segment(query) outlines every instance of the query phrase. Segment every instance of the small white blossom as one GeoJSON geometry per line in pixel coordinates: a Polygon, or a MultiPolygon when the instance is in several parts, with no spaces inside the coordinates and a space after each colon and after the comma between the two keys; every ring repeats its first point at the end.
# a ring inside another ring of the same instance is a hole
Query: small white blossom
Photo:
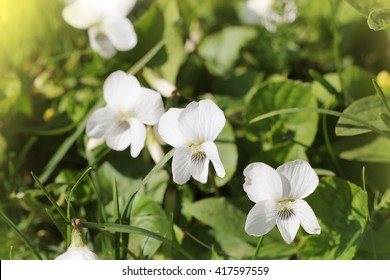
{"type": "Polygon", "coordinates": [[[88,29],[88,33],[89,39],[92,49],[104,57],[109,58],[116,54],[116,50],[122,51],[126,51],[134,48],[137,43],[137,36],[131,21],[127,18],[127,14],[132,10],[137,0],[76,0],[69,3],[63,10],[63,17],[67,23],[76,28],[81,29],[88,29]]]}
{"type": "Polygon", "coordinates": [[[95,253],[88,249],[88,248],[84,243],[80,232],[78,228],[73,228],[72,233],[72,241],[69,247],[66,252],[54,259],[57,260],[98,260],[98,258],[95,253]]]}
{"type": "Polygon", "coordinates": [[[264,163],[251,163],[244,171],[245,181],[244,188],[250,200],[256,203],[248,214],[245,226],[245,230],[249,235],[260,236],[267,234],[276,224],[285,242],[290,244],[295,237],[300,225],[310,234],[320,234],[321,229],[316,217],[311,207],[303,199],[312,193],[316,188],[319,182],[318,176],[308,163],[302,160],[297,160],[287,163],[277,168],[276,170],[264,163]]]}
{"type": "Polygon", "coordinates": [[[275,32],[279,24],[284,23],[290,23],[296,20],[297,14],[297,10],[296,5],[294,0],[247,0],[242,9],[242,19],[244,23],[251,24],[260,24],[264,26],[268,31],[275,32]]]}
{"type": "Polygon", "coordinates": [[[173,157],[172,164],[173,180],[178,184],[183,184],[187,182],[191,176],[196,180],[202,183],[206,183],[207,179],[209,163],[211,161],[219,177],[225,177],[225,171],[219,156],[216,144],[214,142],[224,126],[226,121],[223,112],[215,103],[210,100],[204,100],[197,102],[191,102],[185,109],[171,108],[161,117],[159,124],[159,133],[162,139],[168,144],[176,148],[173,157]]]}
{"type": "Polygon", "coordinates": [[[105,81],[103,90],[104,98],[107,104],[104,108],[100,108],[92,114],[87,123],[86,132],[88,137],[100,139],[104,138],[108,147],[117,151],[121,151],[131,146],[131,157],[137,157],[144,146],[146,135],[146,129],[145,125],[156,125],[164,111],[161,95],[153,90],[142,87],[134,76],[121,71],[116,71],[109,76],[105,81]]]}

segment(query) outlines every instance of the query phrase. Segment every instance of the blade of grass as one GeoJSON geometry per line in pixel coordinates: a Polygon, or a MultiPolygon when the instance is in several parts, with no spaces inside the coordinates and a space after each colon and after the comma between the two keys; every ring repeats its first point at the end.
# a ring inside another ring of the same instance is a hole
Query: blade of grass
{"type": "Polygon", "coordinates": [[[318,72],[312,69],[309,70],[309,75],[315,80],[320,83],[323,87],[327,89],[329,93],[330,93],[337,96],[338,94],[339,96],[339,92],[318,72]]]}
{"type": "Polygon", "coordinates": [[[386,137],[390,137],[390,133],[381,130],[367,122],[360,119],[352,115],[326,109],[318,108],[312,108],[309,107],[305,108],[289,108],[278,110],[272,111],[256,117],[249,121],[250,124],[275,116],[283,114],[294,113],[305,112],[320,113],[334,116],[338,117],[342,117],[353,121],[362,125],[368,129],[372,130],[378,134],[386,137]]]}
{"type": "MultiPolygon", "coordinates": [[[[138,192],[135,192],[130,198],[127,202],[122,212],[121,220],[121,224],[128,225],[130,225],[130,221],[131,213],[135,198],[138,192]]],[[[127,249],[129,244],[130,239],[129,236],[131,236],[127,233],[122,233],[122,245],[123,243],[122,250],[122,259],[127,259],[127,255],[128,251],[127,249]]]]}
{"type": "Polygon", "coordinates": [[[145,177],[142,182],[141,185],[140,189],[145,188],[145,193],[147,192],[146,187],[146,185],[152,176],[164,166],[172,157],[175,150],[175,148],[174,148],[168,152],[152,169],[145,177]]]}
{"type": "Polygon", "coordinates": [[[43,259],[39,253],[34,247],[30,241],[24,233],[20,231],[16,225],[7,217],[5,213],[3,213],[0,209],[0,218],[2,218],[6,224],[14,230],[15,232],[21,239],[32,251],[36,258],[40,260],[44,260],[43,259]]]}
{"type": "Polygon", "coordinates": [[[372,81],[376,91],[380,97],[388,113],[390,114],[390,107],[389,102],[386,97],[381,88],[373,78],[372,81]]]}
{"type": "Polygon", "coordinates": [[[139,71],[156,55],[164,45],[166,40],[162,39],[150,50],[135,64],[128,70],[129,75],[130,74],[135,74],[139,71]]]}
{"type": "Polygon", "coordinates": [[[66,233],[60,225],[58,224],[50,210],[47,208],[45,208],[45,210],[47,214],[51,220],[55,225],[60,232],[64,240],[67,240],[67,236],[66,233]]]}
{"type": "Polygon", "coordinates": [[[13,246],[10,246],[9,259],[11,260],[15,259],[14,258],[13,254],[14,248],[13,246]]]}
{"type": "Polygon", "coordinates": [[[34,180],[38,186],[42,191],[48,199],[52,204],[53,206],[59,213],[66,222],[70,222],[70,220],[69,220],[64,212],[54,199],[42,184],[35,174],[32,171],[31,174],[34,180]]]}
{"type": "MultiPolygon", "coordinates": [[[[82,174],[78,179],[71,189],[67,198],[67,215],[68,221],[71,221],[72,217],[71,212],[71,202],[73,195],[74,190],[79,186],[84,178],[92,169],[92,167],[88,167],[82,174]]],[[[67,247],[70,245],[71,241],[71,233],[72,229],[71,227],[67,227],[67,247]]]]}
{"type": "MultiPolygon", "coordinates": [[[[114,211],[114,218],[115,224],[120,224],[120,217],[119,202],[119,198],[117,184],[116,180],[114,180],[113,187],[113,191],[114,211]]],[[[117,232],[115,232],[114,237],[114,243],[115,259],[118,260],[120,259],[120,247],[121,233],[117,232]]]]}
{"type": "Polygon", "coordinates": [[[147,237],[152,238],[165,243],[173,247],[185,257],[188,259],[194,259],[191,255],[182,248],[172,241],[167,239],[160,235],[150,231],[140,228],[128,225],[113,224],[107,223],[103,224],[99,223],[87,222],[83,222],[83,226],[94,230],[114,232],[118,232],[125,233],[142,235],[147,237]]]}
{"type": "MultiPolygon", "coordinates": [[[[106,209],[105,209],[103,201],[101,197],[101,194],[95,183],[95,182],[96,181],[89,177],[87,177],[89,181],[89,182],[96,194],[98,202],[99,209],[101,216],[101,217],[105,223],[107,220],[107,216],[106,209]]],[[[92,176],[95,176],[93,173],[92,176]]]]}

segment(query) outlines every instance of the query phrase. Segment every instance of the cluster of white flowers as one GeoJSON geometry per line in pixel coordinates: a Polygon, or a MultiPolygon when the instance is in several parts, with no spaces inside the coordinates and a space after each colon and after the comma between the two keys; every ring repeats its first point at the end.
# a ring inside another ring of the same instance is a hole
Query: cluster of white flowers
{"type": "MultiPolygon", "coordinates": [[[[138,157],[146,142],[153,159],[157,162],[164,156],[158,138],[175,148],[172,161],[173,182],[184,185],[191,177],[202,183],[207,183],[210,160],[219,178],[225,176],[225,170],[220,158],[215,141],[225,125],[226,120],[223,111],[210,99],[190,103],[184,108],[171,108],[165,112],[161,94],[166,97],[171,97],[176,90],[175,86],[159,77],[149,69],[145,69],[143,76],[157,91],[141,86],[136,77],[121,71],[113,72],[104,82],[103,93],[106,106],[93,112],[87,122],[86,133],[90,139],[86,149],[91,149],[105,142],[109,148],[118,151],[124,150],[130,146],[131,157],[138,157]],[[147,135],[150,140],[146,141],[147,135]]],[[[264,163],[252,163],[244,171],[245,180],[244,189],[248,196],[255,204],[248,214],[244,230],[250,235],[261,236],[267,234],[276,224],[285,242],[290,244],[296,235],[300,225],[310,234],[319,234],[321,229],[313,210],[303,199],[313,192],[319,183],[318,177],[307,161],[298,160],[284,164],[275,170],[264,163]]],[[[92,48],[106,58],[113,56],[117,50],[124,51],[133,48],[138,41],[132,24],[126,17],[135,4],[137,0],[73,0],[63,11],[63,17],[71,25],[80,29],[88,29],[89,40],[92,48]]],[[[275,10],[274,0],[248,0],[243,9],[243,19],[247,24],[259,23],[270,31],[275,31],[278,23],[295,21],[296,16],[295,0],[281,0],[281,12],[275,10]]],[[[67,252],[56,259],[97,259],[96,255],[87,248],[81,240],[80,233],[77,228],[73,230],[73,241],[67,252]]]]}

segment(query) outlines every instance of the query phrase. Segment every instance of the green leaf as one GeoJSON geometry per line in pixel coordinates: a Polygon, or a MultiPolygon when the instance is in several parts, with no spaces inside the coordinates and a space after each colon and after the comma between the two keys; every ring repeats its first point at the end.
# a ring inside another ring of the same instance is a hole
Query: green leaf
{"type": "Polygon", "coordinates": [[[370,13],[372,10],[380,8],[390,7],[390,1],[388,0],[368,0],[370,1],[364,0],[344,0],[346,1],[353,7],[361,13],[367,17],[370,13]]]}
{"type": "Polygon", "coordinates": [[[238,158],[237,145],[236,147],[235,140],[234,131],[232,127],[228,121],[227,121],[223,129],[217,139],[216,142],[221,161],[225,169],[226,175],[222,178],[215,176],[215,179],[217,186],[222,186],[229,182],[233,176],[236,170],[238,158]]]}
{"type": "Polygon", "coordinates": [[[231,71],[237,62],[241,57],[240,51],[247,43],[255,38],[257,34],[256,29],[249,27],[227,27],[221,31],[213,34],[206,37],[199,46],[199,55],[203,58],[208,69],[212,74],[219,75],[223,75],[231,71]]]}
{"type": "Polygon", "coordinates": [[[379,8],[381,9],[376,9],[371,11],[368,17],[368,18],[367,22],[370,28],[376,31],[383,30],[389,27],[390,25],[390,8],[379,8]]]}
{"type": "MultiPolygon", "coordinates": [[[[309,146],[313,143],[317,131],[318,115],[305,112],[298,112],[295,114],[282,114],[269,119],[250,124],[247,127],[248,136],[253,140],[262,140],[271,147],[286,140],[291,140],[309,146]]],[[[307,84],[289,80],[274,83],[268,83],[257,90],[257,91],[248,102],[246,116],[247,121],[250,121],[256,117],[265,113],[285,108],[306,107],[317,108],[316,100],[312,93],[311,87],[307,84]]]]}
{"type": "MultiPolygon", "coordinates": [[[[358,116],[358,118],[362,120],[384,132],[390,132],[389,129],[381,119],[381,113],[385,113],[386,109],[381,100],[378,96],[369,96],[360,99],[354,102],[342,112],[354,116],[358,116]]],[[[372,131],[365,127],[360,125],[353,121],[346,118],[341,117],[338,121],[336,127],[336,135],[341,136],[350,136],[357,135],[365,133],[372,131]]]]}
{"type": "Polygon", "coordinates": [[[306,199],[312,208],[318,219],[321,227],[321,231],[320,235],[314,235],[306,236],[302,239],[298,253],[299,259],[352,259],[354,256],[364,234],[368,217],[368,201],[367,193],[361,188],[354,184],[344,180],[335,177],[321,179],[320,183],[315,192],[306,199]]]}
{"type": "Polygon", "coordinates": [[[348,104],[354,101],[366,96],[373,95],[375,91],[372,82],[373,75],[365,70],[356,66],[352,66],[345,69],[342,73],[343,86],[344,90],[344,95],[346,100],[348,104]]]}
{"type": "Polygon", "coordinates": [[[389,237],[390,227],[390,219],[387,219],[379,228],[375,229],[369,229],[373,232],[368,232],[365,236],[364,240],[361,247],[359,248],[358,257],[360,259],[369,259],[367,260],[379,259],[388,260],[390,257],[390,241],[389,237]]]}
{"type": "Polygon", "coordinates": [[[206,198],[184,206],[184,212],[190,213],[192,216],[201,222],[219,231],[238,236],[246,237],[247,235],[244,230],[244,228],[246,217],[246,213],[242,212],[243,211],[231,202],[233,201],[224,197],[219,198],[206,198]]]}
{"type": "Polygon", "coordinates": [[[390,151],[390,139],[385,137],[379,136],[375,134],[371,133],[366,134],[358,135],[354,137],[348,137],[342,140],[334,145],[334,149],[340,158],[353,161],[368,162],[390,162],[390,153],[384,151],[390,151]]]}
{"type": "MultiPolygon", "coordinates": [[[[132,215],[130,224],[135,227],[141,228],[155,233],[161,236],[166,236],[169,229],[169,222],[161,205],[146,196],[142,196],[140,197],[136,197],[132,210],[132,215]]],[[[130,238],[129,249],[134,253],[139,256],[150,258],[157,250],[161,244],[161,240],[152,239],[148,236],[144,235],[131,235],[130,238]]]]}

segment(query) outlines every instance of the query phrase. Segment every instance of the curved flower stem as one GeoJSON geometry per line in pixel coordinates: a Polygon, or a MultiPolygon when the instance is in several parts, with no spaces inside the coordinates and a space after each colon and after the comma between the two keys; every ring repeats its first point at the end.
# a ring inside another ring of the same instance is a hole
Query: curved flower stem
{"type": "Polygon", "coordinates": [[[326,109],[318,108],[306,107],[300,108],[302,107],[297,107],[293,108],[289,108],[272,111],[256,117],[249,121],[250,124],[275,116],[283,114],[292,113],[308,112],[319,113],[335,116],[340,118],[341,117],[353,121],[362,125],[366,128],[375,132],[380,135],[385,137],[390,138],[390,133],[383,131],[367,122],[358,118],[353,115],[348,114],[326,109]]]}
{"type": "Polygon", "coordinates": [[[252,257],[252,260],[256,260],[262,244],[263,240],[265,235],[264,235],[260,237],[258,241],[256,249],[252,257]]]}

